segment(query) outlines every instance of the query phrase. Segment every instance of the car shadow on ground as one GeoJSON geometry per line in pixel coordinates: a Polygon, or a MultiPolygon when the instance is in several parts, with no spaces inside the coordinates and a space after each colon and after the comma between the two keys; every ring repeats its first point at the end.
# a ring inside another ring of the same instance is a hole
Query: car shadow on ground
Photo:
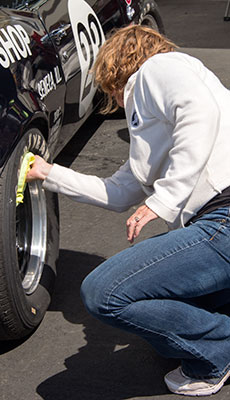
{"type": "Polygon", "coordinates": [[[103,122],[105,117],[97,113],[93,113],[89,118],[81,127],[78,131],[67,144],[62,150],[59,155],[54,159],[55,163],[60,164],[66,167],[69,167],[83,149],[93,135],[103,122]]]}
{"type": "Polygon", "coordinates": [[[99,256],[65,250],[61,250],[58,268],[58,277],[54,297],[49,311],[61,311],[66,320],[79,326],[84,335],[85,344],[77,349],[77,352],[65,360],[65,370],[43,381],[37,388],[37,393],[45,400],[73,399],[90,400],[116,400],[139,396],[149,396],[160,395],[168,393],[167,389],[163,381],[163,375],[178,365],[174,360],[166,360],[155,353],[149,344],[134,336],[103,324],[89,315],[82,304],[79,293],[82,280],[90,271],[104,260],[99,256]],[[78,272],[76,277],[76,263],[78,272]]]}
{"type": "MultiPolygon", "coordinates": [[[[90,139],[94,135],[101,125],[105,120],[114,120],[125,119],[125,115],[124,110],[121,108],[114,113],[105,115],[101,115],[98,108],[85,122],[78,131],[67,144],[62,150],[58,156],[54,159],[55,163],[60,164],[66,167],[70,167],[73,162],[87,144],[90,139]]],[[[129,142],[129,136],[128,129],[123,129],[117,132],[118,136],[124,141],[129,142]]]]}

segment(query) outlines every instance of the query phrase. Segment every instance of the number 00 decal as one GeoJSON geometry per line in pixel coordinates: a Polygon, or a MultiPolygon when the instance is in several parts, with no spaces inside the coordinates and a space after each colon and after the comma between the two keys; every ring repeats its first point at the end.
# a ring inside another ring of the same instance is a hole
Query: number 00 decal
{"type": "Polygon", "coordinates": [[[99,48],[105,39],[101,25],[95,13],[85,0],[68,0],[68,6],[69,14],[79,59],[81,71],[80,99],[79,106],[79,114],[81,118],[84,115],[88,108],[94,96],[96,89],[92,81],[92,77],[89,71],[95,61],[99,48]]]}

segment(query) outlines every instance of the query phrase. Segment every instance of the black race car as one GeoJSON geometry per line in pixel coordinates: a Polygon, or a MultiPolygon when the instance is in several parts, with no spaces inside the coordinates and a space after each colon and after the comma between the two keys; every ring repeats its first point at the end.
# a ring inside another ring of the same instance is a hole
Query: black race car
{"type": "Polygon", "coordinates": [[[147,24],[163,32],[163,26],[156,3],[151,0],[0,0],[0,75],[1,79],[0,92],[0,340],[18,339],[31,333],[40,323],[49,305],[56,274],[55,265],[58,257],[59,237],[57,196],[52,193],[46,193],[39,182],[28,184],[25,190],[23,203],[16,203],[16,195],[24,159],[28,152],[41,155],[47,160],[52,160],[76,132],[96,106],[96,91],[89,73],[99,48],[111,29],[132,23],[147,24]]]}

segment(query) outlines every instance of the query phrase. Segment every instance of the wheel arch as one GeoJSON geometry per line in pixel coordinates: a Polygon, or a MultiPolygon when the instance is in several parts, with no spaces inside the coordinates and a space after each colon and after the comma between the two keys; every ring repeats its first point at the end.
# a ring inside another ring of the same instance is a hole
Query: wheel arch
{"type": "Polygon", "coordinates": [[[165,31],[163,21],[160,14],[159,8],[155,0],[142,0],[140,6],[140,17],[138,23],[140,24],[144,24],[144,23],[146,16],[150,15],[155,19],[159,29],[159,32],[164,35],[165,33],[165,31]]]}
{"type": "MultiPolygon", "coordinates": [[[[9,158],[17,145],[29,129],[36,128],[40,131],[44,138],[47,143],[49,139],[49,127],[48,120],[41,111],[37,111],[33,116],[27,117],[21,124],[17,120],[13,125],[11,120],[6,118],[5,124],[7,125],[9,121],[9,128],[13,133],[11,141],[9,140],[6,147],[1,149],[0,156],[0,176],[9,158]]],[[[4,132],[0,128],[0,140],[4,141],[4,136],[5,136],[4,132]]]]}
{"type": "Polygon", "coordinates": [[[47,143],[48,142],[49,136],[49,129],[48,122],[43,116],[39,115],[37,116],[31,120],[30,120],[28,124],[25,125],[23,130],[24,132],[23,134],[32,128],[37,128],[42,134],[47,143]]]}

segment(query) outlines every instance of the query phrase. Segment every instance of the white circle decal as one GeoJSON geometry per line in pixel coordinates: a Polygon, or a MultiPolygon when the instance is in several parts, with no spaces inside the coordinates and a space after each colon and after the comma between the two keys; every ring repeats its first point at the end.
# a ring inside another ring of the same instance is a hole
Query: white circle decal
{"type": "Polygon", "coordinates": [[[79,114],[81,118],[84,115],[89,107],[95,93],[96,89],[92,81],[92,77],[89,72],[96,58],[99,48],[105,40],[104,34],[99,19],[95,13],[85,0],[69,0],[68,3],[69,14],[79,59],[81,71],[80,101],[79,104],[79,114]]]}

